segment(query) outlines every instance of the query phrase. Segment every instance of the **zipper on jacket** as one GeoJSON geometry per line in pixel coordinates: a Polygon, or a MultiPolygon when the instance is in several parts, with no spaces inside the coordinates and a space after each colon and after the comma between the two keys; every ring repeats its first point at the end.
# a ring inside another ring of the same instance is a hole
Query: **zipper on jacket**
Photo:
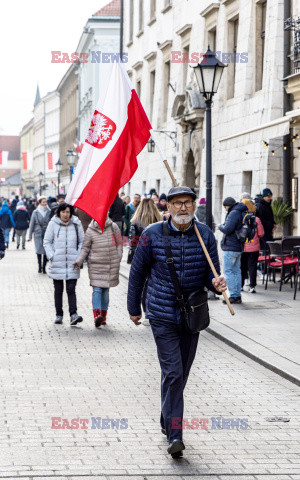
{"type": "Polygon", "coordinates": [[[183,278],[184,262],[184,235],[182,232],[181,237],[181,288],[183,285],[183,278]]]}

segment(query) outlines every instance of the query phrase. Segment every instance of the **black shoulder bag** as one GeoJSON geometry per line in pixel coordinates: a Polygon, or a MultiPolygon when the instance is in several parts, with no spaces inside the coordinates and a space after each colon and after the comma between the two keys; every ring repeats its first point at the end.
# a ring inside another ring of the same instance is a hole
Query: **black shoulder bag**
{"type": "Polygon", "coordinates": [[[176,271],[174,264],[170,242],[168,222],[166,220],[163,224],[163,230],[166,258],[166,262],[168,267],[175,292],[177,305],[179,307],[182,319],[186,329],[189,333],[196,333],[208,327],[210,322],[207,298],[207,292],[202,288],[187,294],[182,294],[176,271]]]}

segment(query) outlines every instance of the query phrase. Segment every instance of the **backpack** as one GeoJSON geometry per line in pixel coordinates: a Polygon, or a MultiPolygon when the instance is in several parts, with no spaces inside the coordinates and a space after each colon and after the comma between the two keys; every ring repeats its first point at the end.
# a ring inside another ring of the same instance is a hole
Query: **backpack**
{"type": "Polygon", "coordinates": [[[247,212],[244,216],[242,221],[242,225],[240,229],[236,231],[236,235],[240,242],[244,243],[252,241],[256,233],[257,229],[257,223],[255,219],[255,215],[253,213],[247,212]]]}

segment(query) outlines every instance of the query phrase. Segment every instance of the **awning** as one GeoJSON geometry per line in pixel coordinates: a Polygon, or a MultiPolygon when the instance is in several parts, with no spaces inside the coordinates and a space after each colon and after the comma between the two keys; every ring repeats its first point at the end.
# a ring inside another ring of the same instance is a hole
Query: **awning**
{"type": "Polygon", "coordinates": [[[281,117],[268,123],[257,126],[231,135],[223,138],[219,139],[219,141],[222,147],[227,149],[232,148],[253,144],[258,142],[265,141],[269,143],[269,140],[279,137],[281,137],[289,133],[290,125],[290,118],[285,116],[286,117],[281,117]]]}

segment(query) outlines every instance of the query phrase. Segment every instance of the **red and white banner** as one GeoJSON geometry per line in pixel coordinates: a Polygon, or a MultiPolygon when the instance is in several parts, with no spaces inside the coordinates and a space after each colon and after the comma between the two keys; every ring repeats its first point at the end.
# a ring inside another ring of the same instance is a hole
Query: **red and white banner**
{"type": "Polygon", "coordinates": [[[32,170],[33,162],[33,153],[31,152],[22,152],[23,168],[23,170],[32,170]]]}
{"type": "Polygon", "coordinates": [[[47,158],[48,166],[48,170],[53,170],[53,153],[51,152],[47,152],[47,158]]]}
{"type": "Polygon", "coordinates": [[[8,153],[10,152],[6,151],[0,151],[0,166],[5,167],[7,166],[8,158],[8,153]]]}
{"type": "Polygon", "coordinates": [[[111,68],[110,77],[102,75],[103,83],[100,87],[101,96],[95,110],[84,146],[72,181],[67,194],[66,201],[82,210],[95,219],[103,231],[108,210],[113,202],[120,188],[130,180],[138,167],[137,156],[149,140],[152,127],[124,68],[121,63],[114,63],[111,68]]]}

